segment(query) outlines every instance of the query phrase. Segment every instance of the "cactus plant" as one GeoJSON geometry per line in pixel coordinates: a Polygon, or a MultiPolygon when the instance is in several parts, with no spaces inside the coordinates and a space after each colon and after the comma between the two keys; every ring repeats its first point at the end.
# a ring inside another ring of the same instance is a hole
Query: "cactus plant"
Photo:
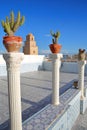
{"type": "Polygon", "coordinates": [[[53,44],[57,43],[58,41],[59,35],[60,37],[60,32],[56,31],[58,32],[54,33],[51,31],[50,32],[53,37],[52,42],[53,40],[53,44]]]}
{"type": "Polygon", "coordinates": [[[22,25],[23,25],[24,21],[25,21],[25,17],[23,15],[21,18],[20,13],[19,11],[16,19],[15,18],[13,10],[10,14],[10,18],[6,17],[6,21],[2,20],[1,22],[3,29],[4,27],[4,32],[9,36],[14,36],[14,34],[18,28],[22,25]]]}

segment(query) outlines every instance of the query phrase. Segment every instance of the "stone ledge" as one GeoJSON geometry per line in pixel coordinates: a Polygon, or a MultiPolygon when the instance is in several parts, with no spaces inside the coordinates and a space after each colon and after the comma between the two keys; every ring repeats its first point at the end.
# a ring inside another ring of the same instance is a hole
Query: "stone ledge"
{"type": "Polygon", "coordinates": [[[68,104],[73,98],[74,97],[78,94],[76,93],[79,93],[79,90],[72,88],[71,88],[67,90],[64,94],[60,96],[60,104],[57,106],[55,106],[51,104],[48,105],[40,111],[34,115],[30,118],[28,119],[24,122],[23,123],[23,130],[45,130],[49,128],[53,123],[55,121],[59,119],[63,114],[64,113],[65,113],[69,106],[68,104]]]}
{"type": "Polygon", "coordinates": [[[47,106],[42,110],[36,114],[31,118],[27,120],[27,121],[23,123],[23,129],[26,130],[24,129],[31,130],[45,130],[55,119],[60,117],[60,116],[64,111],[64,105],[60,104],[57,106],[55,106],[50,104],[47,106]]]}

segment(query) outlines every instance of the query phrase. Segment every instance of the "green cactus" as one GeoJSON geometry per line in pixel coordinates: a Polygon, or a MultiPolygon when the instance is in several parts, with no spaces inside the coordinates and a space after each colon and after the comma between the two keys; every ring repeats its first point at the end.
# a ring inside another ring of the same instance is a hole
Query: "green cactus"
{"type": "Polygon", "coordinates": [[[2,20],[1,22],[2,26],[4,29],[4,31],[7,35],[12,36],[13,36],[17,29],[21,26],[22,26],[25,20],[25,18],[23,15],[21,18],[20,13],[19,11],[16,19],[14,18],[14,14],[13,10],[10,14],[10,18],[6,17],[6,21],[2,20]]]}
{"type": "Polygon", "coordinates": [[[14,15],[13,10],[10,15],[10,25],[12,29],[14,25],[14,15]]]}
{"type": "Polygon", "coordinates": [[[53,44],[54,44],[58,42],[58,39],[60,35],[60,32],[56,31],[58,32],[54,33],[51,31],[50,32],[53,38],[53,40],[52,38],[53,44]]]}

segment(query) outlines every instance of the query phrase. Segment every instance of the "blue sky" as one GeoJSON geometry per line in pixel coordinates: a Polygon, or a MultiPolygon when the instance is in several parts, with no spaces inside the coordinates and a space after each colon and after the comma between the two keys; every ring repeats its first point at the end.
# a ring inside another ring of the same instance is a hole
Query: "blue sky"
{"type": "MultiPolygon", "coordinates": [[[[61,35],[58,42],[62,45],[62,49],[61,52],[72,53],[77,53],[79,48],[83,48],[87,49],[87,0],[44,0],[2,0],[4,1],[0,1],[0,22],[3,18],[5,21],[5,17],[10,15],[11,10],[13,10],[16,16],[18,11],[19,11],[22,13],[20,14],[25,16],[25,21],[24,25],[19,28],[15,34],[16,35],[21,36],[23,37],[23,41],[25,41],[26,37],[27,34],[32,33],[34,34],[36,42],[39,48],[39,51],[48,52],[49,52],[49,46],[47,45],[51,44],[52,40],[52,37],[49,35],[51,30],[55,31],[53,32],[60,31],[61,35]]],[[[0,50],[5,50],[2,42],[3,38],[3,37],[5,34],[1,25],[0,26],[0,50]]]]}

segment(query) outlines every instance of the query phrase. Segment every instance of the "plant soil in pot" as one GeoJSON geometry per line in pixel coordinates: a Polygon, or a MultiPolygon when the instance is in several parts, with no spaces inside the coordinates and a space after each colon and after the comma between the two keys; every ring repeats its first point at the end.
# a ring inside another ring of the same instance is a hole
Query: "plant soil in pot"
{"type": "Polygon", "coordinates": [[[6,32],[6,36],[3,37],[3,43],[5,47],[8,52],[18,52],[20,49],[22,45],[22,37],[18,36],[14,36],[14,34],[18,28],[22,25],[23,25],[25,19],[23,15],[21,19],[20,14],[20,13],[19,11],[16,19],[15,19],[13,11],[12,11],[10,15],[10,18],[6,17],[6,21],[3,21],[2,19],[2,26],[4,29],[5,34],[6,32]]]}

